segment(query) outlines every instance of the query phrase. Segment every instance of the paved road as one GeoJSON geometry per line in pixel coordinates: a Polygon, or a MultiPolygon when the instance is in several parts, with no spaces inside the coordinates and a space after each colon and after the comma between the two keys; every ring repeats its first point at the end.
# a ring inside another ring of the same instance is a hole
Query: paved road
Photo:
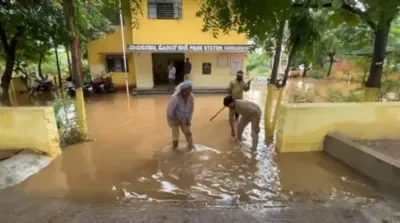
{"type": "MultiPolygon", "coordinates": [[[[62,223],[71,222],[117,222],[152,223],[215,223],[237,223],[241,222],[250,223],[266,222],[271,223],[283,223],[324,222],[328,223],[355,222],[365,223],[372,222],[400,222],[400,215],[395,221],[390,219],[387,210],[386,212],[376,204],[367,204],[345,201],[313,202],[285,202],[278,206],[272,206],[265,204],[240,205],[229,207],[220,207],[189,203],[157,203],[125,201],[118,204],[96,204],[39,197],[27,196],[17,190],[7,190],[0,191],[0,214],[2,223],[23,223],[58,222],[62,223]]],[[[392,219],[397,214],[391,210],[392,219]]]]}

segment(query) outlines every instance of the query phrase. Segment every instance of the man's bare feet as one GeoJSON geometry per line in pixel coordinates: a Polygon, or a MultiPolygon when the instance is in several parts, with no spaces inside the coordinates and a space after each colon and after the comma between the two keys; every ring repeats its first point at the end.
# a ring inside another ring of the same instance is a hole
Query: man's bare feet
{"type": "Polygon", "coordinates": [[[173,145],[172,148],[175,152],[179,152],[178,147],[178,141],[173,141],[173,145]]]}
{"type": "Polygon", "coordinates": [[[194,145],[190,145],[189,147],[188,145],[188,150],[189,152],[193,150],[194,148],[195,150],[195,146],[194,145]]]}
{"type": "Polygon", "coordinates": [[[235,132],[233,130],[231,133],[232,138],[233,137],[235,137],[235,132]]]}

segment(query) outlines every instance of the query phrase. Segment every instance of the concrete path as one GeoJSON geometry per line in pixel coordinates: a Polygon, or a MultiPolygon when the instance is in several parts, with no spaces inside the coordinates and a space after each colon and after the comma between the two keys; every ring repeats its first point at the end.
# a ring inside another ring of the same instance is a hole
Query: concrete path
{"type": "Polygon", "coordinates": [[[301,223],[312,222],[325,223],[357,222],[361,223],[378,222],[400,222],[400,214],[383,203],[369,204],[348,201],[308,202],[284,202],[279,205],[272,205],[264,203],[244,205],[218,207],[186,202],[173,203],[169,202],[158,203],[125,201],[116,204],[73,202],[67,200],[28,196],[18,189],[5,189],[0,192],[0,214],[2,223],[21,223],[58,222],[62,223],[69,222],[109,222],[168,223],[201,223],[229,223],[234,222],[257,223],[261,222],[276,223],[301,223]]]}
{"type": "Polygon", "coordinates": [[[45,167],[51,162],[52,158],[48,156],[39,154],[31,151],[26,150],[20,153],[0,162],[0,189],[12,186],[20,183],[32,175],[35,174],[45,167]]]}

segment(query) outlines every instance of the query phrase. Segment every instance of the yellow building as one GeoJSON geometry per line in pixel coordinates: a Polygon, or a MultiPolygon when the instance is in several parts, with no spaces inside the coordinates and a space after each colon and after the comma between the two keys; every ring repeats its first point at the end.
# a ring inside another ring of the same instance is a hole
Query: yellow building
{"type": "MultiPolygon", "coordinates": [[[[247,63],[247,53],[249,49],[248,41],[245,35],[240,35],[235,32],[228,35],[221,34],[215,39],[211,33],[202,32],[203,24],[202,18],[196,17],[196,12],[201,8],[201,1],[195,0],[143,0],[142,7],[142,15],[138,18],[139,28],[132,28],[130,24],[125,24],[124,31],[128,64],[128,78],[130,86],[136,86],[138,90],[143,89],[151,89],[168,85],[168,63],[173,62],[177,70],[176,79],[177,84],[183,80],[183,70],[185,58],[189,58],[192,68],[189,79],[193,81],[195,89],[225,89],[238,70],[244,70],[247,63]]],[[[124,86],[125,82],[122,49],[121,30],[117,28],[117,31],[98,40],[89,43],[88,51],[89,63],[92,76],[96,77],[105,72],[111,72],[115,83],[120,86],[124,86]]]]}

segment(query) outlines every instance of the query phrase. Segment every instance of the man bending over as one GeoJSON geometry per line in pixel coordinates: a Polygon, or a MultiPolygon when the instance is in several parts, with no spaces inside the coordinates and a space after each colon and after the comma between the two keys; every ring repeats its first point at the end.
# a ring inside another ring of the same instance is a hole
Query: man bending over
{"type": "Polygon", "coordinates": [[[231,96],[225,97],[223,102],[224,106],[230,108],[235,112],[230,112],[230,117],[229,117],[231,129],[234,137],[234,113],[238,113],[241,117],[237,127],[237,139],[241,142],[243,132],[246,126],[251,122],[252,147],[256,149],[258,142],[258,135],[260,131],[260,123],[262,112],[260,107],[255,103],[250,101],[244,100],[235,99],[231,96]]]}

